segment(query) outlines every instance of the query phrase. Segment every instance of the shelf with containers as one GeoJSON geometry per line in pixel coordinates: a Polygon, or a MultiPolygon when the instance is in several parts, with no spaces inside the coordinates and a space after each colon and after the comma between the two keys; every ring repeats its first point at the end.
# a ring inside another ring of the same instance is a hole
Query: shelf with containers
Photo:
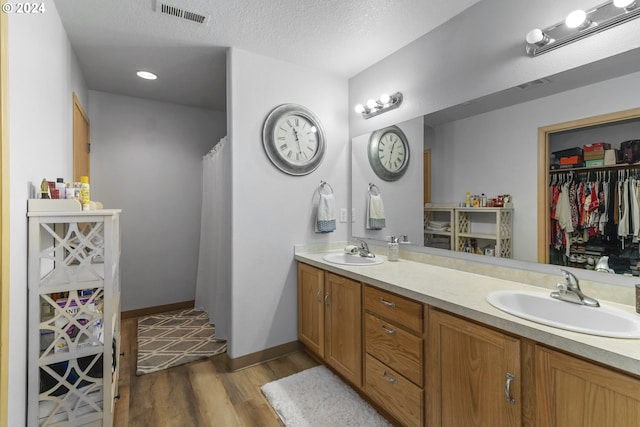
{"type": "Polygon", "coordinates": [[[118,381],[120,345],[120,276],[119,263],[120,251],[119,210],[80,211],[76,201],[30,200],[28,212],[28,387],[28,426],[112,426],[114,407],[118,394],[118,381]]]}
{"type": "Polygon", "coordinates": [[[512,258],[513,250],[513,207],[461,207],[455,209],[455,223],[454,228],[455,250],[469,253],[482,248],[482,254],[505,258],[512,258]]]}

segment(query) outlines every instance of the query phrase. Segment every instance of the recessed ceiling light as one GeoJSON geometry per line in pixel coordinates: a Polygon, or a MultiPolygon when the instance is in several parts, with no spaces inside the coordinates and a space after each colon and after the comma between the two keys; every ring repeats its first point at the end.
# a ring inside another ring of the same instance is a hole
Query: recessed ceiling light
{"type": "Polygon", "coordinates": [[[158,78],[157,75],[151,72],[145,71],[138,71],[137,74],[139,77],[145,79],[150,80],[154,80],[158,78]]]}

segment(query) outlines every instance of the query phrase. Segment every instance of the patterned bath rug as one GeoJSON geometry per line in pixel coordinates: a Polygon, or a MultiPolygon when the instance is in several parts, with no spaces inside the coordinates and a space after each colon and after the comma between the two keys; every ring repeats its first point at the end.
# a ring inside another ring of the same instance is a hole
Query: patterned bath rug
{"type": "Polygon", "coordinates": [[[209,323],[208,315],[203,311],[192,309],[176,312],[148,316],[138,319],[138,350],[136,375],[143,375],[216,355],[225,352],[227,347],[226,340],[215,339],[215,326],[209,323]]]}

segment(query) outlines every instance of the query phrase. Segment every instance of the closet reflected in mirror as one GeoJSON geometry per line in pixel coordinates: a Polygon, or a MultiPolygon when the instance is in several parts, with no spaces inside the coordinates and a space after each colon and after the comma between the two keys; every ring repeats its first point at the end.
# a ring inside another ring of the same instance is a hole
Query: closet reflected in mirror
{"type": "Polygon", "coordinates": [[[545,171],[541,173],[547,183],[539,191],[539,198],[545,199],[544,210],[538,213],[545,218],[539,218],[539,233],[546,235],[538,239],[545,244],[539,246],[540,261],[551,264],[632,276],[640,276],[640,253],[638,249],[640,238],[640,108],[541,128],[541,153],[545,158],[545,171]]]}

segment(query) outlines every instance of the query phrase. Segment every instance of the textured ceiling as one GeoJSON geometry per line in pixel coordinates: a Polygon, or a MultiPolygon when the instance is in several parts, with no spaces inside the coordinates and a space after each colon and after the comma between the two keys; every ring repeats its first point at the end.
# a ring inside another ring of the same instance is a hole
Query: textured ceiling
{"type": "Polygon", "coordinates": [[[206,16],[208,21],[202,24],[154,12],[155,0],[54,0],[57,8],[90,89],[224,111],[226,107],[226,48],[231,46],[349,78],[428,32],[480,0],[165,0],[173,5],[206,16]],[[152,70],[160,76],[156,82],[143,81],[134,76],[138,69],[152,70]]]}

